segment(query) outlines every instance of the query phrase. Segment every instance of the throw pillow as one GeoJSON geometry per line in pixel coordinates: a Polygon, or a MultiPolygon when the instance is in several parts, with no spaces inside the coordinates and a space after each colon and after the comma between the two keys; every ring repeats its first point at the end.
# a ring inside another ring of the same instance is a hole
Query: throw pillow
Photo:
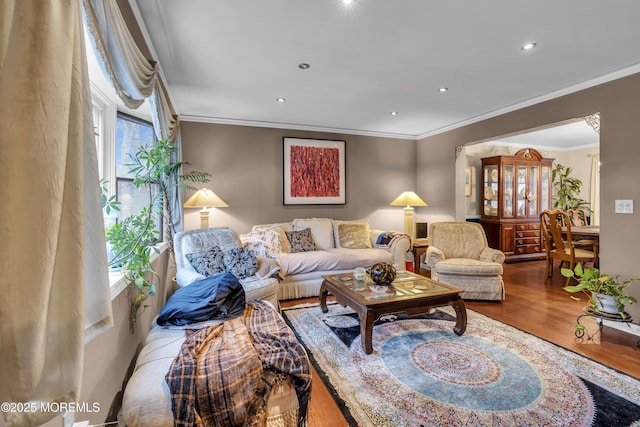
{"type": "Polygon", "coordinates": [[[334,235],[333,236],[332,220],[328,218],[309,218],[305,219],[293,219],[294,230],[299,231],[310,227],[313,239],[318,249],[323,250],[333,248],[335,248],[334,235]]]}
{"type": "Polygon", "coordinates": [[[208,277],[225,271],[225,267],[223,259],[224,255],[219,246],[215,246],[200,252],[186,254],[185,256],[189,262],[198,273],[208,277]]]}
{"type": "Polygon", "coordinates": [[[258,270],[258,263],[255,254],[250,250],[246,248],[232,248],[224,254],[224,266],[227,272],[231,273],[239,279],[244,279],[253,275],[258,270]]]}
{"type": "Polygon", "coordinates": [[[291,246],[291,252],[294,253],[301,252],[314,251],[318,250],[313,238],[310,227],[299,231],[286,231],[287,237],[291,246]]]}
{"type": "Polygon", "coordinates": [[[336,247],[343,248],[359,249],[362,248],[371,248],[372,246],[370,238],[370,227],[368,219],[362,219],[360,220],[345,221],[333,220],[333,226],[334,236],[336,243],[336,247]]]}
{"type": "Polygon", "coordinates": [[[370,235],[368,227],[364,224],[354,224],[345,223],[337,225],[338,233],[338,248],[360,249],[371,248],[370,235]]]}
{"type": "Polygon", "coordinates": [[[254,225],[251,230],[255,232],[268,231],[273,231],[279,234],[282,248],[282,253],[291,253],[291,249],[285,233],[285,231],[293,231],[294,229],[293,223],[289,222],[290,223],[279,223],[259,225],[254,225]]]}
{"type": "MultiPolygon", "coordinates": [[[[252,231],[246,234],[242,234],[239,236],[243,246],[253,251],[257,257],[259,256],[277,259],[277,255],[284,252],[282,246],[282,239],[286,240],[286,235],[280,233],[274,230],[264,230],[262,231],[252,231]]],[[[287,240],[287,247],[289,244],[287,240]]]]}

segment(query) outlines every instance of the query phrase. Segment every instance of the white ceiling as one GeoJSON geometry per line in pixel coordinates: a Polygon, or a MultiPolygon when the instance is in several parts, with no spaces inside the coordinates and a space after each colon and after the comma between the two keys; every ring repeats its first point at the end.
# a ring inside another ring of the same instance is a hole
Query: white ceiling
{"type": "Polygon", "coordinates": [[[170,97],[183,120],[190,120],[409,138],[421,138],[629,74],[640,71],[640,0],[540,0],[533,2],[506,0],[356,0],[347,8],[337,0],[130,0],[156,55],[169,88],[170,97]],[[519,47],[528,40],[538,43],[534,50],[522,51],[519,47]],[[302,61],[311,64],[307,71],[297,68],[302,61]],[[437,92],[443,86],[450,88],[446,93],[437,92]],[[276,103],[278,97],[287,98],[285,103],[276,103]]]}

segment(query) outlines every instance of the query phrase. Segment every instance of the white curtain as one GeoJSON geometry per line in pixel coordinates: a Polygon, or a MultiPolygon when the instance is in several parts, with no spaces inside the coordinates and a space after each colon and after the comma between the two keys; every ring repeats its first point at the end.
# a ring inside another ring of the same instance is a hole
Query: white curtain
{"type": "Polygon", "coordinates": [[[599,225],[600,197],[599,199],[600,187],[600,165],[599,154],[595,154],[590,156],[592,160],[591,167],[590,198],[591,218],[591,225],[599,225]]]}
{"type": "Polygon", "coordinates": [[[151,95],[156,83],[157,67],[155,63],[145,58],[141,51],[136,44],[128,29],[118,6],[115,0],[82,0],[84,5],[86,22],[92,38],[92,43],[97,53],[106,76],[110,79],[118,95],[128,108],[137,108],[151,95]]]}
{"type": "MultiPolygon", "coordinates": [[[[154,127],[156,134],[172,143],[176,144],[176,149],[173,161],[178,161],[182,158],[181,147],[181,135],[179,125],[179,118],[172,113],[172,109],[159,79],[150,99],[150,102],[154,127]]],[[[173,224],[167,224],[174,232],[182,231],[183,227],[183,217],[181,197],[181,192],[179,187],[175,184],[173,193],[167,203],[170,210],[173,213],[172,218],[173,224]]],[[[165,227],[165,238],[172,239],[174,235],[168,231],[169,227],[165,227]]]]}
{"type": "MultiPolygon", "coordinates": [[[[181,142],[178,117],[174,113],[158,74],[158,68],[155,61],[144,57],[141,49],[135,42],[127,26],[120,10],[115,0],[82,0],[85,10],[85,17],[94,48],[104,73],[111,81],[118,95],[129,108],[138,108],[148,97],[151,105],[152,120],[156,134],[160,138],[176,144],[176,160],[181,159],[181,142]]],[[[173,215],[172,229],[182,231],[183,217],[180,191],[177,187],[168,203],[173,215]]]]}
{"type": "MultiPolygon", "coordinates": [[[[0,162],[0,179],[3,183],[0,210],[0,275],[2,282],[0,305],[0,402],[78,402],[81,381],[86,326],[90,336],[111,325],[111,309],[95,147],[80,0],[1,0],[0,5],[0,162]]],[[[8,426],[38,426],[57,414],[37,412],[3,413],[8,426]]]]}

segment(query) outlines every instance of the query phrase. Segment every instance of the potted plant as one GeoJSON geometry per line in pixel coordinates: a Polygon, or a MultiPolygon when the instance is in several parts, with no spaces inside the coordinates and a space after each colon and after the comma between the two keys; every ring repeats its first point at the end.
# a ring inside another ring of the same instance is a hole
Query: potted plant
{"type": "Polygon", "coordinates": [[[581,180],[571,176],[572,169],[557,162],[552,171],[552,178],[554,193],[554,209],[558,209],[564,212],[580,208],[584,209],[591,213],[591,210],[587,201],[578,197],[583,184],[581,180]]]}
{"type": "Polygon", "coordinates": [[[588,311],[592,313],[604,313],[617,315],[624,319],[627,315],[624,310],[626,304],[631,304],[637,302],[635,298],[626,292],[626,287],[632,282],[639,279],[631,279],[623,281],[619,281],[619,276],[611,276],[603,274],[596,268],[583,268],[581,264],[577,264],[574,270],[562,268],[561,272],[564,277],[573,277],[579,284],[566,286],[563,289],[571,293],[584,292],[589,298],[589,302],[588,311]]]}
{"type": "MultiPolygon", "coordinates": [[[[134,175],[134,183],[137,187],[149,186],[149,204],[138,213],[127,217],[106,227],[105,234],[110,253],[108,263],[110,267],[119,267],[126,281],[136,288],[137,293],[132,303],[130,321],[133,329],[140,311],[147,307],[144,303],[149,296],[155,295],[158,276],[151,266],[151,253],[159,251],[153,245],[159,238],[156,226],[158,218],[163,218],[166,232],[166,238],[173,253],[173,221],[174,213],[168,203],[170,193],[175,189],[194,189],[188,184],[208,182],[209,173],[193,171],[182,174],[181,169],[186,162],[175,161],[176,146],[165,140],[160,140],[149,146],[141,146],[133,156],[132,154],[129,172],[134,175]],[[158,190],[155,194],[151,188],[154,184],[158,190]]],[[[101,181],[103,209],[107,215],[120,209],[120,204],[114,196],[109,197],[104,181],[101,181]]]]}

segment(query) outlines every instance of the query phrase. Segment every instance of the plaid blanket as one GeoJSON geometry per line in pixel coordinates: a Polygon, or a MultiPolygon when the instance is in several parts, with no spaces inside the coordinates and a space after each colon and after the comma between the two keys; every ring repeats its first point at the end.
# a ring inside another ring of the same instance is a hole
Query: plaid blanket
{"type": "Polygon", "coordinates": [[[292,376],[300,407],[298,425],[306,427],[307,409],[311,391],[311,376],[308,358],[303,348],[282,319],[272,307],[260,300],[248,301],[243,315],[220,324],[191,332],[184,343],[180,353],[173,362],[166,378],[170,390],[175,426],[265,426],[267,417],[266,408],[271,389],[288,376],[292,376]]]}

